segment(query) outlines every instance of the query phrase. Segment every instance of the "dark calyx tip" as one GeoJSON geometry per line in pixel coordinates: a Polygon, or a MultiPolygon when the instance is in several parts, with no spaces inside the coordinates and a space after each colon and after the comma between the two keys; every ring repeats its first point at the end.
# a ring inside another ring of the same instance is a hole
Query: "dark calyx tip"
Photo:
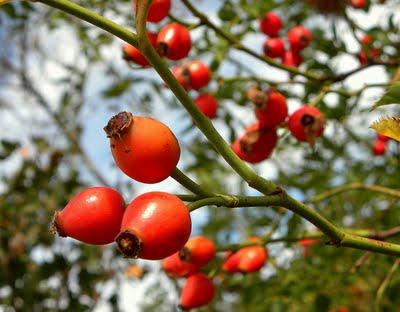
{"type": "Polygon", "coordinates": [[[138,258],[139,255],[141,250],[141,245],[142,245],[140,240],[135,234],[128,230],[126,230],[119,233],[115,240],[120,250],[126,257],[131,258],[138,258]]]}
{"type": "Polygon", "coordinates": [[[301,119],[301,123],[304,127],[312,125],[315,123],[315,117],[311,115],[307,114],[305,114],[301,119]]]}
{"type": "Polygon", "coordinates": [[[118,137],[132,124],[133,120],[133,114],[129,112],[121,112],[111,118],[106,126],[103,128],[109,138],[114,137],[118,137]]]}
{"type": "Polygon", "coordinates": [[[166,56],[168,54],[168,50],[169,50],[168,44],[167,44],[164,42],[159,42],[157,46],[157,51],[160,56],[166,56]]]}
{"type": "Polygon", "coordinates": [[[59,213],[60,212],[55,212],[53,219],[53,220],[50,225],[50,233],[54,235],[57,234],[61,237],[67,237],[67,236],[57,221],[59,213]]]}
{"type": "Polygon", "coordinates": [[[178,255],[179,253],[179,258],[183,261],[190,262],[191,258],[191,254],[190,250],[186,247],[184,247],[179,251],[178,255]]]}
{"type": "Polygon", "coordinates": [[[180,309],[182,311],[188,311],[190,310],[186,308],[181,304],[178,305],[178,309],[180,309]]]}

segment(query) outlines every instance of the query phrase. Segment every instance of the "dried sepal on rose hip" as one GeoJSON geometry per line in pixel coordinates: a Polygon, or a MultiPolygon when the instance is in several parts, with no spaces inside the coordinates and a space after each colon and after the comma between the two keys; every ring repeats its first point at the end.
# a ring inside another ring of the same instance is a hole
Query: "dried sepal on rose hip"
{"type": "Polygon", "coordinates": [[[125,203],[120,193],[113,189],[108,187],[91,187],[82,191],[69,201],[63,210],[55,213],[53,224],[53,230],[63,237],[70,237],[85,243],[99,245],[112,243],[119,232],[125,208],[125,203]]]}
{"type": "Polygon", "coordinates": [[[110,119],[107,125],[104,129],[110,141],[111,150],[114,159],[119,168],[128,176],[137,181],[145,183],[158,183],[169,177],[175,169],[180,157],[180,149],[179,144],[175,136],[169,128],[159,121],[149,117],[143,116],[134,116],[128,112],[121,112],[110,119]]]}
{"type": "Polygon", "coordinates": [[[124,214],[121,225],[120,232],[116,238],[117,245],[122,253],[129,258],[139,258],[151,260],[160,260],[169,256],[179,251],[185,244],[190,236],[191,228],[191,220],[188,208],[177,196],[163,192],[148,192],[137,197],[128,205],[124,214]]]}
{"type": "Polygon", "coordinates": [[[307,142],[314,145],[317,138],[323,134],[325,123],[324,115],[319,109],[313,106],[305,105],[296,110],[292,115],[289,116],[288,125],[289,130],[294,137],[298,140],[302,142],[307,142]]]}
{"type": "Polygon", "coordinates": [[[204,306],[210,303],[214,297],[215,293],[215,287],[211,279],[207,276],[201,273],[197,273],[188,277],[182,289],[180,300],[180,309],[187,310],[204,306]]]}

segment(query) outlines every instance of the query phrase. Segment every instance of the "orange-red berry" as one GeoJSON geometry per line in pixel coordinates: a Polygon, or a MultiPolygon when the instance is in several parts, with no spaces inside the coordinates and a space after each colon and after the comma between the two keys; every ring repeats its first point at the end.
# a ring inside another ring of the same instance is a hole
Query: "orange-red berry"
{"type": "Polygon", "coordinates": [[[322,136],[324,129],[324,116],[318,108],[312,106],[304,105],[293,113],[289,118],[288,122],[288,126],[289,130],[294,137],[300,141],[305,142],[314,143],[316,138],[322,136]]]}
{"type": "Polygon", "coordinates": [[[199,267],[203,267],[215,257],[216,252],[216,248],[214,243],[209,239],[203,236],[197,236],[188,240],[188,241],[179,253],[180,257],[183,261],[188,262],[195,265],[199,267]]]}
{"type": "Polygon", "coordinates": [[[200,273],[189,276],[186,282],[183,287],[180,300],[180,307],[185,310],[187,310],[207,305],[211,302],[215,294],[215,288],[213,282],[205,274],[200,273]]]}
{"type": "Polygon", "coordinates": [[[191,38],[188,29],[184,26],[178,23],[171,23],[164,26],[160,31],[157,38],[157,50],[161,56],[165,56],[169,59],[174,60],[179,60],[187,56],[191,48],[191,38]]]}
{"type": "Polygon", "coordinates": [[[179,252],[177,252],[172,255],[162,260],[162,268],[166,273],[169,276],[173,278],[177,278],[189,276],[193,274],[198,272],[200,268],[198,266],[188,262],[184,261],[182,261],[179,255],[179,252]]]}
{"type": "Polygon", "coordinates": [[[259,23],[261,31],[267,35],[271,37],[277,37],[279,34],[279,32],[282,27],[282,22],[279,16],[276,14],[272,12],[267,12],[260,18],[259,23]]]}
{"type": "Polygon", "coordinates": [[[212,95],[208,93],[203,93],[205,94],[200,94],[194,101],[194,102],[199,109],[203,114],[211,119],[215,118],[217,116],[218,104],[216,98],[212,95]]]}

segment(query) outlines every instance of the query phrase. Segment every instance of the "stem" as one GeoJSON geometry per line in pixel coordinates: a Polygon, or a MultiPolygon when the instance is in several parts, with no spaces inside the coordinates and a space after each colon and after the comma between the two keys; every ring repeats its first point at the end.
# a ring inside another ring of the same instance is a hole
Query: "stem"
{"type": "Polygon", "coordinates": [[[382,299],[391,279],[398,268],[400,263],[400,259],[396,259],[394,263],[381,284],[378,289],[376,296],[375,305],[375,311],[377,312],[381,311],[381,307],[380,309],[382,299]]]}
{"type": "Polygon", "coordinates": [[[400,191],[385,187],[377,185],[367,185],[360,183],[352,183],[343,185],[316,195],[308,199],[307,202],[312,203],[317,203],[342,193],[347,192],[353,190],[367,190],[380,193],[385,194],[389,196],[400,198],[400,191]]]}
{"type": "Polygon", "coordinates": [[[176,181],[182,185],[187,189],[197,195],[204,197],[215,196],[213,195],[216,195],[211,192],[204,190],[202,187],[192,180],[190,178],[177,168],[176,168],[172,174],[171,177],[176,181]]]}
{"type": "Polygon", "coordinates": [[[319,80],[321,77],[311,73],[301,71],[296,68],[284,65],[280,63],[269,57],[265,57],[246,47],[235,38],[234,36],[223,30],[216,25],[210,21],[206,15],[199,11],[191,4],[189,0],[182,0],[183,4],[190,10],[193,15],[200,19],[203,24],[212,29],[216,32],[216,34],[223,38],[231,44],[231,47],[248,54],[274,67],[279,68],[288,72],[295,74],[300,75],[312,80],[319,80]]]}
{"type": "Polygon", "coordinates": [[[79,5],[67,0],[35,0],[43,3],[68,13],[90,23],[116,36],[130,44],[137,47],[137,38],[136,34],[130,31],[108,19],[107,19],[102,16],[79,5]]]}

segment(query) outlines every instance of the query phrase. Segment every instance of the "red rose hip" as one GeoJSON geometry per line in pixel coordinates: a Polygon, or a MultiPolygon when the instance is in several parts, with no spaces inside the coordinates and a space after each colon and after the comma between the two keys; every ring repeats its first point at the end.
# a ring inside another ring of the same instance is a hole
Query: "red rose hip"
{"type": "Polygon", "coordinates": [[[303,49],[309,45],[312,39],[312,35],[310,31],[305,27],[301,25],[293,27],[289,30],[288,35],[288,40],[290,44],[292,51],[298,52],[299,51],[303,49]]]}
{"type": "MultiPolygon", "coordinates": [[[[129,44],[124,44],[122,48],[123,52],[123,56],[125,60],[134,62],[135,63],[145,67],[145,66],[149,66],[149,63],[142,53],[141,54],[140,50],[133,46],[129,44]]],[[[149,32],[148,31],[148,36],[150,41],[154,48],[156,47],[157,34],[149,32]]]]}
{"type": "Polygon", "coordinates": [[[218,104],[218,103],[214,96],[210,94],[206,93],[198,96],[194,101],[196,105],[203,114],[211,119],[215,118],[217,114],[218,104]]]}
{"type": "Polygon", "coordinates": [[[165,56],[171,60],[179,60],[187,56],[191,48],[191,38],[188,29],[184,26],[178,23],[172,23],[164,26],[160,31],[157,38],[157,50],[161,56],[165,56]]]}
{"type": "Polygon", "coordinates": [[[194,60],[196,61],[191,61],[187,66],[188,71],[189,75],[189,83],[191,88],[195,90],[197,90],[208,85],[211,79],[211,73],[207,65],[202,62],[198,60],[194,60]]]}
{"type": "Polygon", "coordinates": [[[164,259],[162,263],[162,268],[166,274],[172,278],[176,278],[185,277],[193,274],[198,272],[199,271],[199,267],[191,263],[186,262],[181,260],[178,252],[177,252],[172,255],[164,259]]]}
{"type": "Polygon", "coordinates": [[[264,265],[267,259],[268,255],[267,250],[262,246],[248,246],[250,247],[245,247],[241,249],[237,252],[237,256],[239,259],[238,264],[238,268],[241,272],[250,273],[256,272],[260,270],[264,265]]]}
{"type": "Polygon", "coordinates": [[[189,211],[185,204],[176,196],[165,192],[148,192],[137,197],[127,207],[122,220],[121,229],[116,239],[119,248],[124,255],[130,258],[139,258],[151,260],[159,260],[168,257],[181,249],[185,244],[190,236],[191,228],[191,221],[189,211]]]}
{"type": "MultiPolygon", "coordinates": [[[[169,13],[171,6],[171,0],[152,0],[152,2],[149,8],[148,14],[147,17],[147,21],[154,23],[157,23],[164,19],[169,13]]],[[[137,0],[133,0],[133,4],[134,10],[136,10],[136,6],[137,0]]]]}
{"type": "Polygon", "coordinates": [[[265,55],[272,58],[283,57],[285,53],[285,46],[284,41],[280,38],[270,38],[265,41],[265,42],[263,46],[263,51],[265,55]]]}
{"type": "Polygon", "coordinates": [[[114,189],[107,187],[92,187],[84,190],[70,200],[63,210],[56,212],[54,220],[54,228],[60,236],[65,237],[67,236],[76,239],[85,243],[99,245],[112,243],[119,232],[123,215],[125,210],[125,204],[121,195],[114,189]]]}
{"type": "Polygon", "coordinates": [[[260,162],[268,158],[272,153],[276,145],[278,138],[276,133],[276,129],[262,129],[259,123],[255,123],[247,128],[244,135],[240,138],[233,142],[232,147],[233,151],[243,160],[247,162],[255,164],[260,162]]]}
{"type": "Polygon", "coordinates": [[[282,58],[282,64],[289,67],[298,67],[303,61],[302,57],[301,56],[298,52],[290,51],[286,51],[282,58]]]}
{"type": "Polygon", "coordinates": [[[297,139],[302,142],[308,142],[314,144],[316,138],[322,136],[324,129],[324,116],[317,107],[310,106],[304,105],[292,114],[289,118],[288,122],[288,126],[289,130],[293,136],[297,139]]]}
{"type": "Polygon", "coordinates": [[[184,261],[195,265],[199,267],[205,266],[209,262],[215,257],[216,252],[216,248],[213,242],[209,239],[203,236],[198,236],[190,239],[185,245],[179,253],[180,258],[184,261]]]}
{"type": "Polygon", "coordinates": [[[286,99],[282,94],[276,91],[269,91],[267,101],[260,106],[255,108],[255,113],[258,120],[260,124],[260,128],[271,128],[275,127],[279,125],[285,121],[288,114],[288,109],[286,99]]]}
{"type": "Polygon", "coordinates": [[[190,275],[183,287],[180,300],[180,307],[185,310],[187,310],[203,306],[209,304],[212,300],[215,294],[215,288],[212,281],[205,275],[201,273],[190,275]]]}
{"type": "Polygon", "coordinates": [[[267,35],[271,37],[277,37],[279,34],[279,32],[282,27],[282,22],[279,16],[276,14],[272,12],[267,12],[260,18],[259,22],[261,31],[267,35]]]}
{"type": "Polygon", "coordinates": [[[180,148],[177,139],[168,127],[159,121],[146,116],[134,116],[130,113],[126,112],[122,112],[111,118],[104,130],[110,139],[110,143],[112,154],[117,165],[128,176],[137,181],[145,183],[157,183],[169,177],[176,167],[180,156],[180,148]]]}

